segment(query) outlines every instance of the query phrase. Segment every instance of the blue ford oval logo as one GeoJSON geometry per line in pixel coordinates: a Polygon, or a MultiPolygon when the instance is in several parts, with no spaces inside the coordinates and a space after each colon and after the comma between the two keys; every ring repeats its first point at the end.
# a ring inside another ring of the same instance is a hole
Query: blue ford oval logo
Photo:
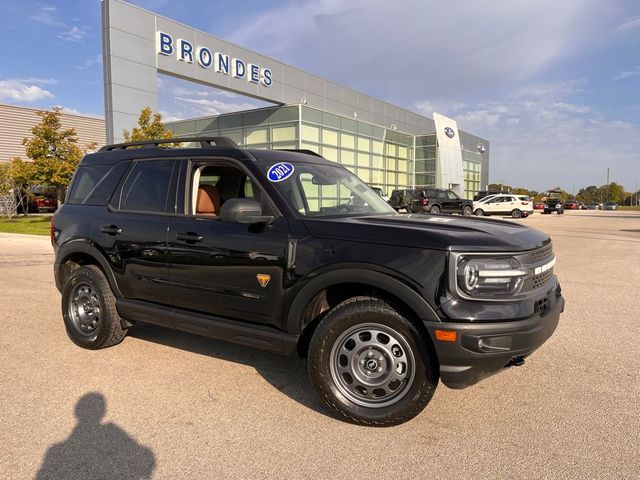
{"type": "Polygon", "coordinates": [[[294,167],[292,164],[285,162],[280,162],[270,167],[267,174],[270,181],[273,182],[280,182],[286,179],[292,175],[294,171],[294,167]]]}
{"type": "Polygon", "coordinates": [[[452,138],[453,138],[455,134],[454,130],[450,127],[445,127],[444,131],[447,137],[452,138]]]}

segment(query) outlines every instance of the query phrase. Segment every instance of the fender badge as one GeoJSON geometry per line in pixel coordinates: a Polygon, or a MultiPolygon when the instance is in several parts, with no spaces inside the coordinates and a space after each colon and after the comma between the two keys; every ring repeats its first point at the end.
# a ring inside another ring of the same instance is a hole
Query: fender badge
{"type": "Polygon", "coordinates": [[[268,284],[270,282],[271,276],[267,274],[257,273],[256,277],[261,287],[265,288],[268,284]]]}

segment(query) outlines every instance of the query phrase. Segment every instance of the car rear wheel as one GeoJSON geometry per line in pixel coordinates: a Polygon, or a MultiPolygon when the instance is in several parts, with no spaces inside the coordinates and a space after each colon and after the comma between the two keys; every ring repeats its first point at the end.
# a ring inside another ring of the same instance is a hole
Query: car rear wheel
{"type": "Polygon", "coordinates": [[[475,213],[476,216],[484,216],[485,214],[485,213],[482,209],[478,208],[479,209],[476,209],[474,213],[475,213]]]}
{"type": "Polygon", "coordinates": [[[357,424],[376,426],[388,426],[400,424],[418,415],[429,402],[437,386],[438,378],[435,359],[413,323],[387,303],[377,298],[367,297],[356,297],[345,301],[333,308],[321,322],[314,333],[309,347],[308,364],[310,378],[317,392],[328,407],[342,418],[357,424]]]}
{"type": "Polygon", "coordinates": [[[93,265],[87,265],[74,270],[65,281],[62,290],[62,314],[68,336],[78,346],[92,350],[109,347],[120,343],[126,335],[126,330],[122,327],[121,320],[116,310],[115,299],[107,279],[99,268],[93,265]]]}
{"type": "Polygon", "coordinates": [[[464,206],[462,210],[462,215],[467,216],[469,216],[473,214],[473,211],[471,207],[469,206],[464,206]]]}
{"type": "Polygon", "coordinates": [[[522,211],[518,209],[514,209],[511,213],[512,218],[521,218],[522,216],[522,211]]]}
{"type": "Polygon", "coordinates": [[[435,214],[439,214],[441,211],[440,207],[437,205],[435,205],[431,207],[430,212],[431,213],[435,214]]]}

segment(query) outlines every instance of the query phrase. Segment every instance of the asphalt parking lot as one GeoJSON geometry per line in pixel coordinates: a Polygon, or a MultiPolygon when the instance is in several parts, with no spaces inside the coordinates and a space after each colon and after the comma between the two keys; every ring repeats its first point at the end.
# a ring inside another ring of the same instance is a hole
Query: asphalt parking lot
{"type": "Polygon", "coordinates": [[[382,478],[499,479],[582,478],[636,479],[640,474],[640,213],[581,211],[558,216],[535,215],[518,221],[551,234],[558,259],[556,270],[567,302],[556,334],[521,367],[510,369],[466,390],[454,391],[440,385],[430,405],[413,421],[387,430],[358,427],[333,419],[317,399],[306,376],[306,362],[151,326],[136,327],[120,346],[96,352],[79,349],[66,338],[60,312],[60,298],[53,281],[52,252],[48,238],[0,234],[0,420],[0,479],[45,478],[382,478]]]}

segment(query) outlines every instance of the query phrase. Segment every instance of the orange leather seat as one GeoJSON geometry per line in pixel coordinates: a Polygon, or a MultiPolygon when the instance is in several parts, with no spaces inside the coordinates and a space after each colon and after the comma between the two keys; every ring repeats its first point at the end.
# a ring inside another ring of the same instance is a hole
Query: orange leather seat
{"type": "Polygon", "coordinates": [[[218,189],[214,186],[206,184],[198,186],[196,206],[196,214],[201,215],[207,215],[216,216],[219,214],[220,206],[220,195],[218,189]]]}

